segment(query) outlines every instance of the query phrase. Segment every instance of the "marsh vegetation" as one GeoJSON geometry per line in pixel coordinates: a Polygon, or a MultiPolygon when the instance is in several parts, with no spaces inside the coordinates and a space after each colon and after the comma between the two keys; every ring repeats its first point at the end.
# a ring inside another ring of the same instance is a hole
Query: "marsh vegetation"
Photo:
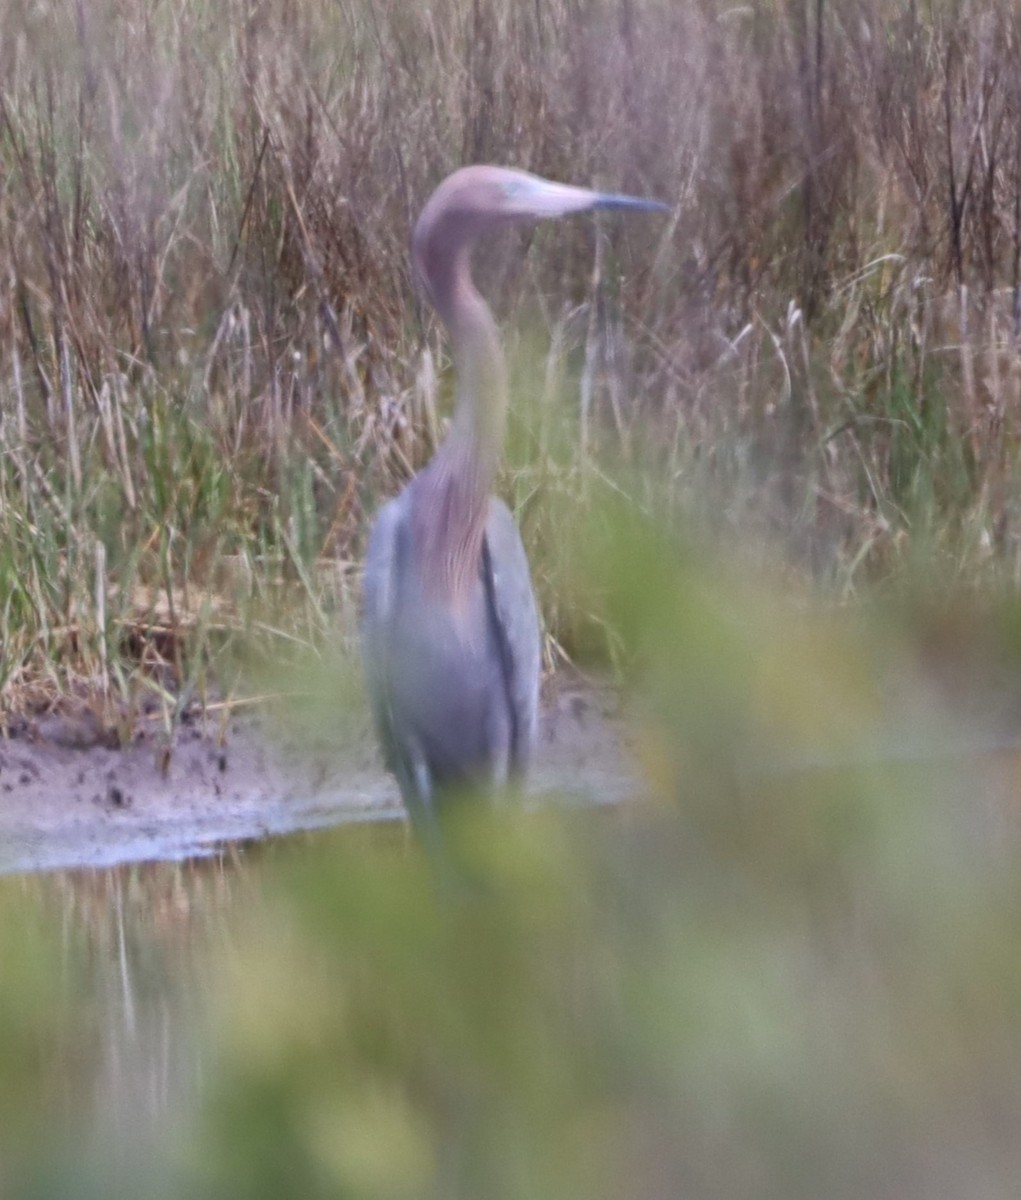
{"type": "Polygon", "coordinates": [[[661,228],[592,224],[510,237],[484,257],[481,273],[509,333],[515,382],[511,455],[502,487],[525,527],[552,647],[605,655],[612,633],[596,629],[563,578],[563,513],[619,488],[659,516],[817,580],[829,597],[855,597],[923,562],[945,580],[1014,580],[1018,572],[1017,423],[1021,160],[1017,15],[1009,4],[921,6],[896,0],[738,7],[699,2],[512,5],[441,0],[425,5],[309,3],[6,5],[0,67],[0,252],[6,265],[0,314],[0,692],[6,712],[85,692],[137,706],[141,695],[205,689],[211,665],[225,691],[235,689],[238,653],[280,655],[347,622],[368,513],[431,453],[445,421],[447,376],[441,337],[416,301],[406,257],[409,223],[436,180],[464,161],[511,162],[548,176],[664,197],[675,209],[661,228]]]}

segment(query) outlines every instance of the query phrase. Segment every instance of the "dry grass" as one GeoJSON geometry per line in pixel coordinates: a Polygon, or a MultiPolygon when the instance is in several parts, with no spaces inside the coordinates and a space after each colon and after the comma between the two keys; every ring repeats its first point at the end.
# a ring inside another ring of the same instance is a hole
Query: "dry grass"
{"type": "Polygon", "coordinates": [[[763,545],[846,594],[924,559],[953,579],[1021,574],[1021,507],[1018,503],[1021,42],[1013,4],[926,5],[900,0],[735,7],[710,0],[516,4],[503,0],[396,2],[25,4],[7,0],[0,16],[0,644],[0,711],[78,689],[133,703],[138,692],[204,688],[210,666],[229,687],[239,644],[317,643],[352,604],[349,581],[371,509],[432,451],[446,388],[441,337],[415,303],[406,263],[408,224],[433,185],[458,164],[486,159],[671,200],[672,219],[542,227],[481,256],[480,273],[507,326],[519,385],[508,486],[525,523],[552,633],[570,641],[584,608],[559,592],[557,514],[613,474],[647,502],[684,511],[694,527],[763,545]]]}

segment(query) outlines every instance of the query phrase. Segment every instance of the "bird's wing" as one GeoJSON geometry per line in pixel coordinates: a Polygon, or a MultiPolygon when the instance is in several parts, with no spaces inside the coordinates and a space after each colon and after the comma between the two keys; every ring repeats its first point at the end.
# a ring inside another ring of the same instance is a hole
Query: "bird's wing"
{"type": "Polygon", "coordinates": [[[378,512],[371,530],[364,564],[361,623],[363,668],[374,719],[388,766],[394,767],[394,734],[390,697],[390,656],[399,572],[404,551],[405,503],[402,495],[389,500],[378,512]]]}
{"type": "Polygon", "coordinates": [[[487,592],[492,608],[496,633],[499,640],[512,722],[510,765],[513,772],[519,773],[526,769],[531,757],[537,734],[538,695],[541,650],[538,612],[526,556],[519,532],[506,505],[494,498],[490,501],[484,562],[487,592]]]}

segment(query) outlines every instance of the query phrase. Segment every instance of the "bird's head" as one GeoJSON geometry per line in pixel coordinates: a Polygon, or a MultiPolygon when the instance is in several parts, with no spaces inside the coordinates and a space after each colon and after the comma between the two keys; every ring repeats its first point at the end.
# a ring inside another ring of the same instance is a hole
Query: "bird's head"
{"type": "Polygon", "coordinates": [[[463,167],[445,179],[434,192],[423,209],[414,230],[412,248],[416,272],[432,295],[432,282],[444,268],[457,266],[481,235],[509,224],[559,217],[583,211],[603,209],[627,209],[643,211],[668,211],[668,206],[653,200],[596,191],[555,182],[516,169],[486,165],[463,167]]]}

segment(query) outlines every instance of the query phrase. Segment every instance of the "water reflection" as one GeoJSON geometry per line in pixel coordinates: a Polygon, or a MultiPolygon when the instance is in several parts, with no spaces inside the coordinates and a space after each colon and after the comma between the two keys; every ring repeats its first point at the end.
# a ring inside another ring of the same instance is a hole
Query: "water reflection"
{"type": "Polygon", "coordinates": [[[26,877],[15,884],[37,905],[52,929],[59,929],[64,973],[73,977],[75,992],[69,999],[75,1060],[89,1062],[88,1071],[67,1070],[68,1084],[61,1097],[60,1121],[78,1125],[80,1134],[102,1138],[110,1145],[130,1146],[146,1136],[173,1107],[195,1094],[201,1079],[201,1063],[192,1029],[218,948],[228,939],[231,914],[256,885],[251,872],[239,869],[240,855],[231,851],[220,858],[181,864],[146,864],[103,870],[66,871],[26,877]]]}
{"type": "Polygon", "coordinates": [[[190,861],[28,874],[0,880],[0,911],[13,912],[23,924],[30,913],[36,925],[36,948],[45,947],[56,989],[41,988],[58,1010],[40,1014],[35,1061],[45,1060],[50,1086],[43,1086],[36,1072],[32,1118],[42,1130],[57,1131],[92,1149],[110,1167],[126,1167],[166,1134],[168,1126],[194,1107],[210,1071],[201,1023],[212,993],[225,986],[240,921],[256,912],[275,868],[306,852],[310,844],[353,848],[364,854],[402,854],[408,840],[402,823],[375,823],[315,835],[307,834],[225,847],[214,856],[190,861]]]}

